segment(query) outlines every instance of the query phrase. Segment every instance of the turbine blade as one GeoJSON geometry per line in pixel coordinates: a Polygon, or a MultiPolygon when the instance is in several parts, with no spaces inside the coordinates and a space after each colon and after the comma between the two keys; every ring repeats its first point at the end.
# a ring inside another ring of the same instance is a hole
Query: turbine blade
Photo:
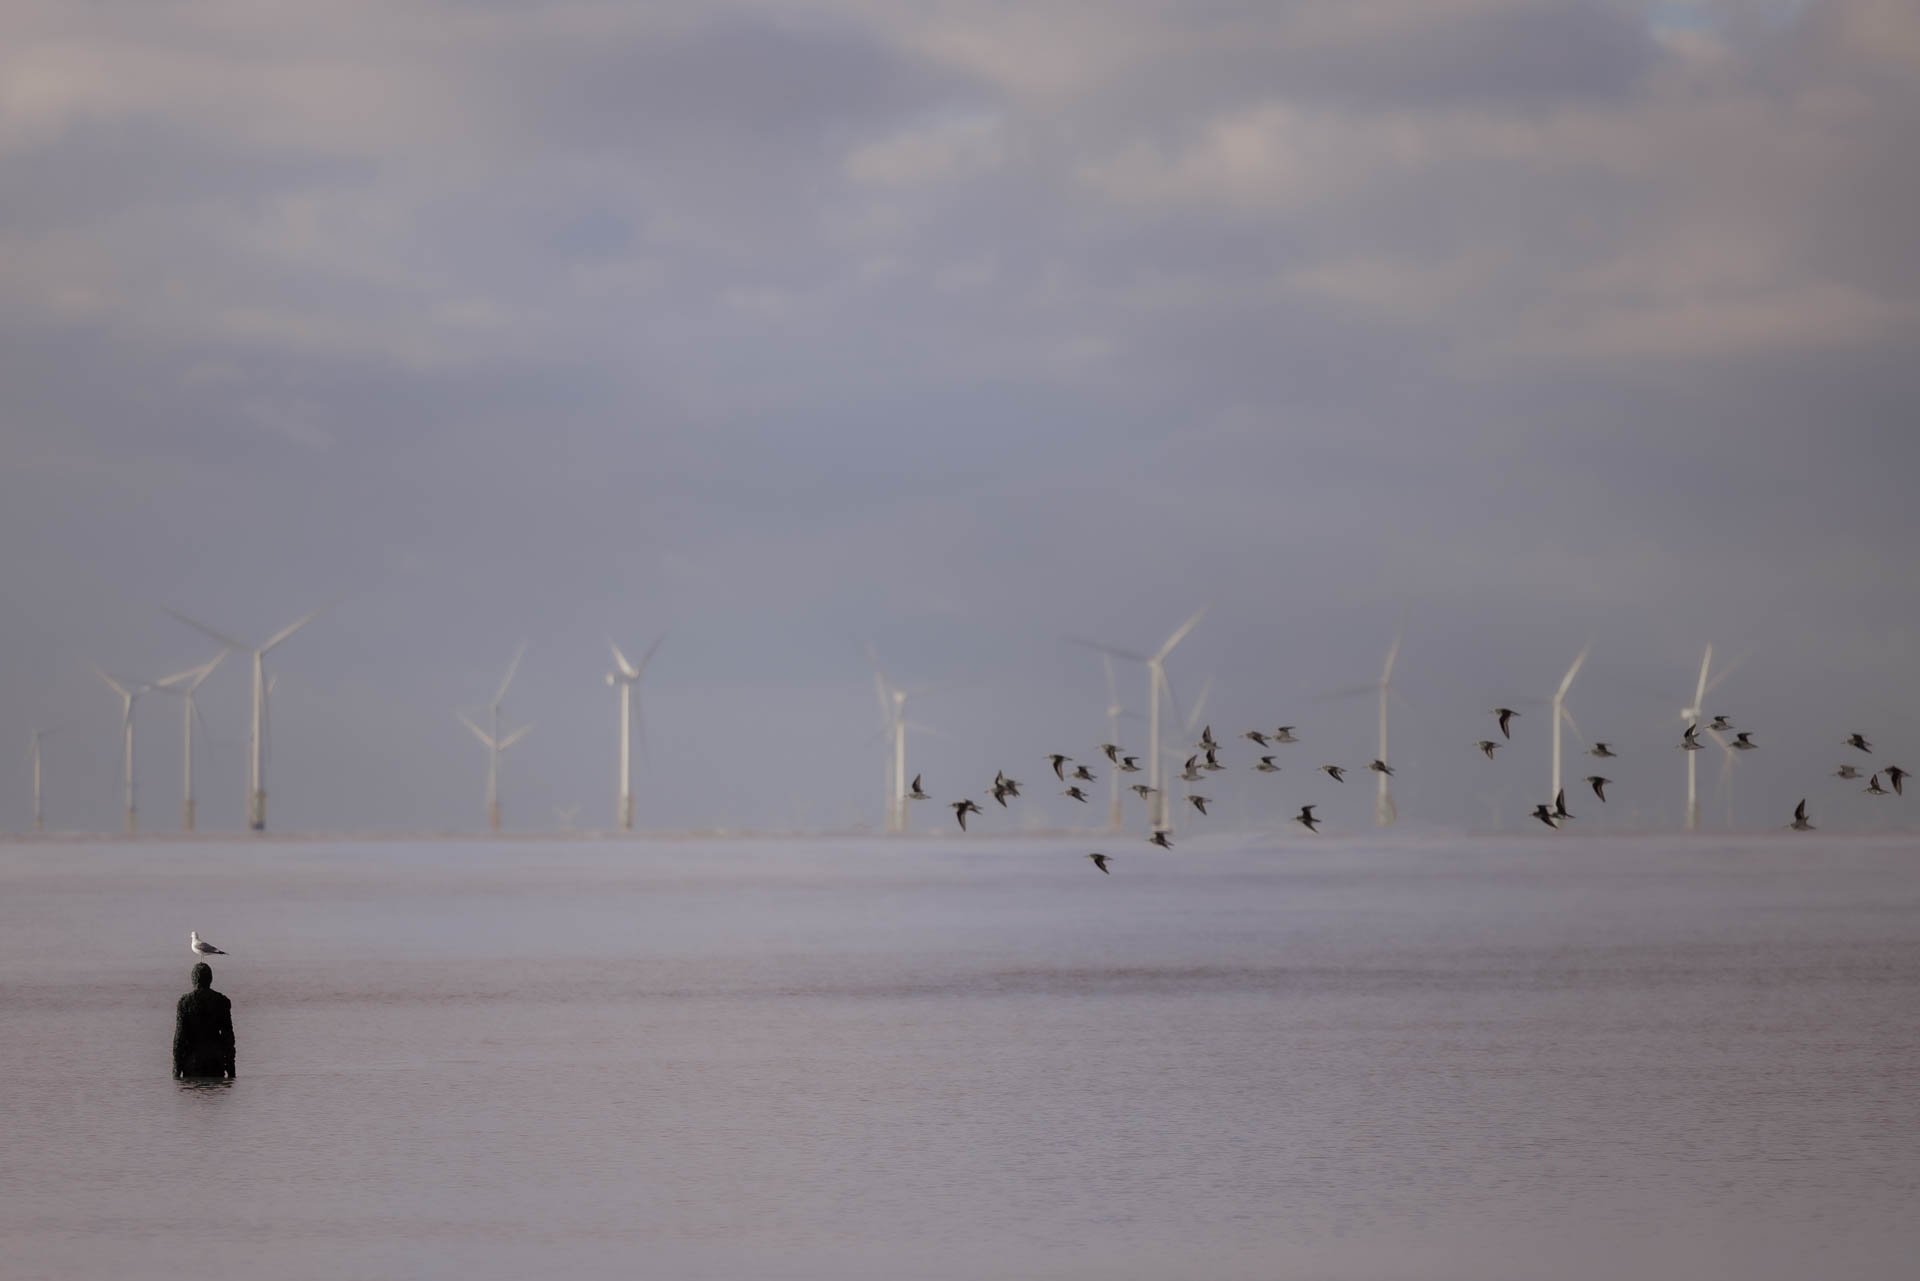
{"type": "Polygon", "coordinates": [[[1203,684],[1194,704],[1182,722],[1184,734],[1191,740],[1195,727],[1201,723],[1213,681],[1213,676],[1209,675],[1204,679],[1203,684]]]}
{"type": "Polygon", "coordinates": [[[245,650],[250,651],[252,647],[205,624],[167,607],[161,606],[164,613],[197,630],[231,649],[245,650]]]}
{"type": "Polygon", "coordinates": [[[456,713],[457,719],[464,725],[486,746],[491,749],[498,750],[493,740],[488,734],[462,713],[456,713]]]}
{"type": "Polygon", "coordinates": [[[1069,643],[1089,648],[1111,656],[1144,663],[1150,661],[1148,656],[1110,646],[1082,638],[1070,636],[1063,638],[1069,643]]]}
{"type": "Polygon", "coordinates": [[[1750,655],[1743,653],[1725,666],[1705,687],[1705,693],[1710,693],[1735,672],[1737,671],[1750,655]]]}
{"type": "Polygon", "coordinates": [[[527,643],[522,641],[514,655],[493,700],[491,706],[497,709],[504,699],[527,648],[527,643]]]}
{"type": "Polygon", "coordinates": [[[1119,705],[1116,680],[1112,662],[1111,654],[1103,653],[1102,660],[1109,692],[1108,706],[1111,708],[1119,705]]]}
{"type": "Polygon", "coordinates": [[[609,637],[607,642],[614,658],[620,674],[629,680],[635,679],[639,674],[612,639],[609,637]]]}
{"type": "Polygon", "coordinates": [[[635,674],[636,678],[643,673],[656,652],[668,634],[663,631],[648,648],[641,659],[635,674]]]}
{"type": "Polygon", "coordinates": [[[1712,645],[1708,644],[1705,649],[1694,698],[1691,706],[1697,713],[1703,702],[1706,690],[1708,674],[1712,653],[1712,645]]]}
{"type": "Polygon", "coordinates": [[[260,647],[259,652],[264,655],[282,643],[321,614],[329,607],[324,605],[303,616],[276,634],[260,647]]]}
{"type": "Polygon", "coordinates": [[[1392,671],[1397,659],[1397,655],[1401,645],[1402,636],[1397,634],[1390,648],[1379,684],[1383,686],[1390,685],[1392,671]]]}
{"type": "Polygon", "coordinates": [[[1556,698],[1563,698],[1587,657],[1590,647],[1583,647],[1564,677],[1558,688],[1556,698]]]}
{"type": "Polygon", "coordinates": [[[527,734],[533,726],[529,724],[516,729],[501,740],[498,751],[504,751],[512,746],[527,734]]]}
{"type": "Polygon", "coordinates": [[[1567,723],[1579,743],[1584,744],[1588,742],[1579,730],[1576,722],[1570,710],[1563,703],[1560,709],[1560,713],[1567,723]]]}
{"type": "Polygon", "coordinates": [[[129,698],[133,696],[132,692],[129,688],[97,666],[93,666],[93,670],[99,678],[124,698],[129,698]]]}
{"type": "Polygon", "coordinates": [[[1178,629],[1171,636],[1154,657],[1162,662],[1172,651],[1197,625],[1209,607],[1204,605],[1197,611],[1178,629]]]}

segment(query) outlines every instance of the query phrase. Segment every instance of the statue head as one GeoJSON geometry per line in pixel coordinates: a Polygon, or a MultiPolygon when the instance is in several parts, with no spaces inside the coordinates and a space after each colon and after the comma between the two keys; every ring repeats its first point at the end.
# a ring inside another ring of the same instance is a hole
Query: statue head
{"type": "Polygon", "coordinates": [[[211,987],[212,973],[210,965],[203,961],[195,964],[191,971],[191,978],[196,989],[207,989],[211,987]]]}

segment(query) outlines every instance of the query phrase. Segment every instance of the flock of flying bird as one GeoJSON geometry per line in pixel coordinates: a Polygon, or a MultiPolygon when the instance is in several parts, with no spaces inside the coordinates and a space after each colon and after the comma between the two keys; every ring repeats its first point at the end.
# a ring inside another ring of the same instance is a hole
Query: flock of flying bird
{"type": "MultiPolygon", "coordinates": [[[[1221,745],[1206,725],[1194,753],[1188,757],[1178,778],[1189,783],[1202,781],[1208,773],[1227,769],[1218,756],[1221,745]]],[[[1085,804],[1090,800],[1081,784],[1098,780],[1090,767],[1061,752],[1046,757],[1058,780],[1069,784],[1061,794],[1085,804]]],[[[1575,816],[1568,811],[1563,788],[1551,804],[1536,804],[1531,815],[1554,830],[1575,816]]],[[[1733,732],[1729,750],[1746,752],[1759,749],[1748,731],[1736,730],[1727,715],[1715,715],[1706,728],[1713,733],[1733,732]]],[[[1884,772],[1894,794],[1903,794],[1903,782],[1911,773],[1894,764],[1872,773],[1866,794],[1889,795],[1879,780],[1884,772]]],[[[1241,736],[1261,748],[1300,742],[1292,726],[1282,726],[1270,733],[1252,729],[1241,736]]],[[[1142,773],[1138,758],[1114,743],[1101,743],[1100,750],[1119,774],[1142,773]]],[[[998,770],[988,794],[1005,809],[1007,796],[1020,797],[1022,783],[998,770]]],[[[967,830],[967,815],[985,812],[969,797],[948,803],[962,831],[967,830]]],[[[1506,706],[1493,709],[1503,741],[1511,739],[1511,721],[1520,713],[1506,706]]],[[[1304,804],[1293,820],[1316,834],[1321,820],[1315,814],[1316,804],[1304,804]]],[[[1698,721],[1685,729],[1678,747],[1688,751],[1703,750],[1698,721]]],[[[1584,777],[1600,803],[1607,800],[1605,789],[1613,780],[1597,773],[1584,777]]],[[[1812,831],[1804,798],[1797,804],[1789,829],[1812,831]]],[[[1590,756],[1605,760],[1619,756],[1606,741],[1596,741],[1587,751],[1590,756]]],[[[923,776],[916,773],[906,800],[932,799],[923,787],[923,776]]],[[[1253,770],[1263,773],[1278,773],[1275,754],[1261,755],[1253,770]]],[[[1844,742],[1862,753],[1872,754],[1872,744],[1861,734],[1853,733],[1844,742]]],[[[1503,742],[1484,738],[1473,745],[1491,761],[1503,742]]],[[[1317,768],[1337,782],[1344,782],[1348,767],[1325,763],[1317,768]]],[[[1192,792],[1184,799],[1204,817],[1211,798],[1192,792]]],[[[1086,855],[1101,872],[1109,874],[1110,855],[1096,851],[1086,855]]],[[[1156,828],[1147,841],[1166,850],[1173,847],[1166,831],[1156,828]]],[[[1859,768],[1845,762],[1833,774],[1842,780],[1858,780],[1859,768]]],[[[1365,766],[1371,771],[1393,777],[1393,767],[1377,757],[1365,766]]],[[[1156,788],[1136,782],[1129,787],[1143,801],[1154,795],[1156,788]]]]}

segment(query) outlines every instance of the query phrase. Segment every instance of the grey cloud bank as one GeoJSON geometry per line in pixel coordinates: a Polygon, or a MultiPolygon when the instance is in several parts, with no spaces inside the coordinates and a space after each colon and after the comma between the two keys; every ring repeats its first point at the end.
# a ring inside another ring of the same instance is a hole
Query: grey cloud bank
{"type": "MultiPolygon", "coordinates": [[[[605,636],[631,650],[671,628],[646,690],[640,822],[658,827],[877,824],[884,759],[861,643],[870,637],[941,737],[914,740],[912,765],[944,799],[1099,741],[1106,695],[1098,663],[1063,634],[1148,648],[1202,602],[1214,606],[1172,668],[1183,699],[1208,676],[1219,730],[1299,722],[1311,739],[1221,820],[1280,821],[1308,799],[1337,827],[1365,824],[1371,805],[1305,778],[1322,757],[1364,763],[1372,708],[1314,699],[1371,677],[1403,628],[1400,812],[1408,823],[1519,825],[1544,784],[1544,708],[1497,763],[1472,751],[1495,701],[1546,695],[1582,643],[1595,648],[1570,700],[1584,732],[1636,746],[1601,822],[1679,822],[1677,723],[1705,642],[1751,658],[1721,689],[1768,749],[1738,763],[1735,820],[1780,827],[1804,793],[1823,829],[1907,822],[1825,777],[1855,728],[1920,761],[1913,556],[1920,217],[1920,16],[1896,4],[1214,4],[376,5],[252,6],[188,1],[164,5],[5,4],[0,65],[0,735],[0,827],[26,826],[27,729],[49,724],[49,818],[60,827],[117,826],[117,702],[86,665],[157,676],[208,656],[159,603],[261,636],[339,592],[349,599],[277,655],[272,804],[275,827],[477,827],[485,757],[453,715],[483,702],[520,637],[532,642],[509,712],[536,725],[503,780],[508,826],[611,821],[614,733],[605,636]]],[[[213,743],[200,771],[203,826],[240,825],[246,685],[236,663],[202,692],[213,743]]],[[[178,709],[155,699],[141,710],[142,820],[174,823],[178,709]]],[[[1042,788],[1021,822],[1077,819],[1042,788]]]]}

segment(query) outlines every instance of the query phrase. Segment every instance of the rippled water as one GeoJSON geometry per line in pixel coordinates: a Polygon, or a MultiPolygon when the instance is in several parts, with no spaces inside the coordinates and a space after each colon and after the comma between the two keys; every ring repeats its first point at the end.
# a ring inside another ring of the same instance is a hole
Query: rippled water
{"type": "Polygon", "coordinates": [[[1920,1244],[1920,843],[1886,840],[1548,840],[1185,842],[1170,855],[1122,840],[1109,878],[1056,842],[199,844],[0,847],[0,1273],[8,1277],[1604,1277],[1907,1277],[1920,1244]],[[168,1078],[172,1004],[187,985],[189,928],[228,948],[214,979],[234,1001],[240,1078],[230,1087],[184,1087],[168,1078]]]}

